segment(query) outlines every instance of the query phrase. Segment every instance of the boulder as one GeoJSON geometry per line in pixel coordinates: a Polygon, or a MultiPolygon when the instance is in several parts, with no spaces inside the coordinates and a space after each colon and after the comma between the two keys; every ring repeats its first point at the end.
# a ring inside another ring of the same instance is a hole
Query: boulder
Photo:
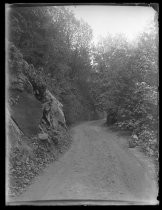
{"type": "Polygon", "coordinates": [[[135,134],[133,135],[132,136],[133,139],[138,140],[137,134],[136,136],[135,134]]]}
{"type": "Polygon", "coordinates": [[[129,148],[135,148],[136,147],[136,143],[134,141],[130,140],[129,143],[129,148]]]}
{"type": "Polygon", "coordinates": [[[39,133],[38,136],[39,139],[42,140],[48,140],[48,134],[46,133],[39,133]]]}

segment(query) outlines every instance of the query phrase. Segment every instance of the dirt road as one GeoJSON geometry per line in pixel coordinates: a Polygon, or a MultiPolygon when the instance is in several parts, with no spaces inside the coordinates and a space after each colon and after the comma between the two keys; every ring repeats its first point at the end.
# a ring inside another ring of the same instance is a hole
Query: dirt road
{"type": "Polygon", "coordinates": [[[72,132],[73,142],[71,148],[57,161],[50,165],[42,175],[37,178],[24,194],[16,199],[20,201],[45,200],[66,200],[68,199],[73,200],[77,199],[82,200],[99,200],[127,201],[137,201],[156,202],[157,194],[157,190],[156,185],[151,176],[148,165],[133,153],[127,146],[127,140],[122,137],[121,138],[113,132],[102,126],[103,120],[97,121],[87,122],[76,126],[72,128],[72,132]]]}

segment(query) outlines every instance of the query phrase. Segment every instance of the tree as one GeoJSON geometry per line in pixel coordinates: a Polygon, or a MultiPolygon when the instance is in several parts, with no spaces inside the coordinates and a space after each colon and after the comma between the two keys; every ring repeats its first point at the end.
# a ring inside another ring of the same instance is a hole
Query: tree
{"type": "Polygon", "coordinates": [[[114,124],[131,131],[136,134],[137,134],[139,143],[143,145],[143,148],[151,154],[151,147],[150,138],[154,145],[158,145],[157,140],[158,112],[157,113],[158,105],[158,42],[157,25],[151,22],[148,30],[141,34],[139,36],[134,45],[129,44],[124,36],[119,35],[113,36],[108,35],[106,38],[102,38],[97,47],[93,47],[93,68],[94,72],[92,78],[91,92],[93,96],[94,103],[97,109],[104,110],[107,112],[107,124],[114,124]]]}
{"type": "MultiPolygon", "coordinates": [[[[36,72],[42,79],[46,83],[47,87],[59,100],[63,101],[66,95],[77,97],[78,102],[76,105],[80,103],[83,105],[91,103],[89,93],[87,90],[89,85],[88,80],[91,71],[90,48],[90,44],[92,36],[92,31],[88,24],[83,21],[77,20],[72,12],[63,6],[58,6],[50,7],[13,7],[9,15],[10,31],[9,40],[14,43],[21,52],[25,60],[30,64],[34,65],[36,72]],[[75,94],[76,90],[82,95],[80,96],[75,94]]],[[[66,104],[71,104],[69,100],[66,104]]],[[[90,105],[86,105],[88,110],[90,105]]]]}

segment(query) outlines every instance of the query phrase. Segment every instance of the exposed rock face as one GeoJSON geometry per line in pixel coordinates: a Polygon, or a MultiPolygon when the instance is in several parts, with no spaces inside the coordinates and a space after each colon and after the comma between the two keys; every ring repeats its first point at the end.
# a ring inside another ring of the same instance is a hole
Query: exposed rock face
{"type": "Polygon", "coordinates": [[[13,44],[9,48],[10,52],[9,67],[8,90],[8,101],[13,102],[9,104],[9,108],[8,112],[10,113],[13,122],[15,121],[18,127],[12,126],[13,133],[17,133],[16,129],[19,128],[25,136],[30,137],[37,136],[41,140],[49,140],[52,132],[57,130],[59,125],[66,127],[66,124],[64,114],[62,110],[63,105],[50,93],[50,91],[45,88],[36,76],[35,70],[33,65],[30,65],[23,59],[21,54],[13,44]]]}
{"type": "Polygon", "coordinates": [[[44,133],[39,133],[38,136],[39,139],[42,140],[48,140],[48,134],[44,133]]]}
{"type": "Polygon", "coordinates": [[[47,89],[46,85],[43,81],[42,75],[39,75],[39,71],[36,70],[33,65],[29,65],[23,58],[21,54],[14,45],[10,44],[9,49],[8,70],[7,85],[6,118],[6,140],[7,146],[6,155],[9,168],[9,177],[10,183],[8,187],[10,195],[13,196],[21,194],[28,184],[30,184],[32,179],[48,164],[58,158],[59,154],[64,153],[70,144],[70,137],[68,132],[66,129],[66,124],[63,111],[62,110],[62,105],[47,89]]]}
{"type": "MultiPolygon", "coordinates": [[[[46,90],[45,93],[45,101],[42,105],[42,109],[43,114],[39,125],[42,135],[41,133],[42,138],[40,139],[44,138],[45,141],[45,136],[47,137],[48,134],[48,142],[53,141],[54,137],[53,139],[54,132],[56,134],[58,129],[60,125],[66,128],[66,124],[64,114],[62,110],[63,105],[51,94],[49,90],[46,90]]],[[[55,138],[55,142],[56,144],[56,140],[55,138]]]]}
{"type": "Polygon", "coordinates": [[[10,106],[10,111],[11,115],[18,125],[19,127],[23,132],[25,136],[31,137],[35,135],[39,132],[39,128],[38,126],[42,116],[42,106],[40,102],[31,94],[26,92],[25,91],[21,92],[15,90],[11,90],[10,93],[13,97],[18,96],[19,96],[19,99],[17,103],[12,106],[10,106]]]}
{"type": "Polygon", "coordinates": [[[20,73],[18,76],[13,75],[9,75],[10,81],[10,87],[13,89],[21,91],[25,91],[24,90],[30,93],[33,93],[33,88],[31,84],[27,78],[24,74],[20,73]]]}
{"type": "Polygon", "coordinates": [[[54,128],[56,128],[59,122],[63,124],[65,124],[65,119],[64,114],[62,110],[63,105],[49,92],[51,91],[46,90],[45,95],[46,101],[43,105],[43,111],[45,119],[47,120],[50,125],[54,128]]]}
{"type": "Polygon", "coordinates": [[[10,144],[6,145],[10,147],[11,146],[17,145],[19,142],[20,140],[21,142],[21,137],[23,134],[23,133],[19,128],[18,126],[12,118],[8,109],[7,107],[6,110],[6,115],[7,131],[7,138],[8,136],[7,142],[10,144]]]}

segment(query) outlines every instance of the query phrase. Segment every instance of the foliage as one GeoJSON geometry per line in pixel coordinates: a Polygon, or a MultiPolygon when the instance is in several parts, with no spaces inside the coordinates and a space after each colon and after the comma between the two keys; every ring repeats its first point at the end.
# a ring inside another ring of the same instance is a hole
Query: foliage
{"type": "MultiPolygon", "coordinates": [[[[83,94],[88,88],[88,84],[86,80],[88,79],[91,69],[90,58],[90,43],[92,36],[92,31],[88,24],[83,21],[77,20],[72,12],[62,6],[59,7],[55,6],[53,7],[16,7],[12,9],[9,18],[10,28],[9,41],[13,42],[16,47],[20,50],[24,58],[30,65],[30,70],[27,71],[27,75],[35,90],[35,93],[39,92],[36,96],[40,101],[43,97],[44,91],[46,86],[62,103],[65,95],[69,95],[68,104],[70,104],[70,101],[74,96],[76,101],[76,110],[71,107],[72,113],[79,109],[83,112],[90,112],[88,105],[86,110],[79,101],[79,98],[84,98],[83,94]],[[75,97],[75,96],[74,89],[75,89],[82,95],[75,97]],[[83,85],[76,87],[75,83],[79,83],[83,85]],[[78,107],[81,106],[81,109],[78,107]]],[[[79,120],[80,116],[76,112],[75,121],[79,120]]],[[[87,98],[91,98],[86,96],[85,102],[90,104],[91,101],[87,102],[87,98]]],[[[69,123],[71,117],[68,113],[64,113],[69,117],[69,123]]]]}
{"type": "Polygon", "coordinates": [[[26,148],[18,146],[16,147],[12,147],[10,152],[9,163],[9,196],[17,196],[21,194],[26,188],[26,187],[32,183],[34,177],[41,173],[44,168],[49,164],[55,160],[64,152],[69,148],[71,143],[71,139],[69,135],[69,132],[61,127],[58,130],[57,135],[55,135],[55,137],[58,141],[59,142],[57,146],[55,146],[54,142],[49,143],[47,142],[43,142],[40,140],[36,138],[27,139],[27,143],[30,148],[32,152],[30,154],[26,148]]]}
{"type": "Polygon", "coordinates": [[[91,91],[96,108],[100,110],[105,110],[107,113],[107,124],[114,124],[114,123],[122,129],[126,129],[132,131],[132,135],[136,135],[138,137],[134,140],[136,145],[141,145],[148,155],[154,156],[157,160],[158,156],[158,142],[157,138],[158,128],[158,39],[157,30],[152,22],[152,26],[148,32],[147,31],[139,36],[137,42],[133,45],[129,44],[124,36],[120,35],[114,36],[115,37],[109,35],[98,43],[98,46],[93,49],[93,66],[94,72],[91,77],[92,82],[91,91]]]}
{"type": "Polygon", "coordinates": [[[121,34],[114,36],[108,34],[106,38],[102,38],[96,47],[91,44],[92,34],[92,30],[88,24],[81,20],[77,20],[72,12],[62,6],[46,7],[16,7],[12,8],[9,16],[9,40],[13,45],[11,44],[9,60],[9,68],[13,74],[20,74],[21,68],[34,88],[35,96],[42,102],[45,89],[48,88],[63,105],[66,120],[69,125],[78,121],[93,119],[98,110],[107,112],[107,125],[114,124],[122,129],[126,129],[132,131],[132,141],[135,145],[139,145],[150,155],[158,159],[158,142],[157,138],[158,130],[158,37],[157,22],[150,23],[149,28],[139,35],[138,39],[132,43],[128,43],[127,39],[121,34]],[[28,66],[25,61],[30,64],[28,66]]]}

